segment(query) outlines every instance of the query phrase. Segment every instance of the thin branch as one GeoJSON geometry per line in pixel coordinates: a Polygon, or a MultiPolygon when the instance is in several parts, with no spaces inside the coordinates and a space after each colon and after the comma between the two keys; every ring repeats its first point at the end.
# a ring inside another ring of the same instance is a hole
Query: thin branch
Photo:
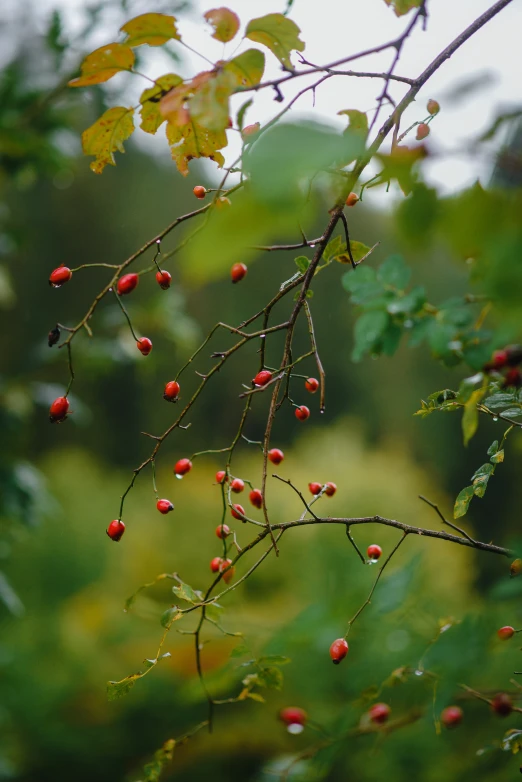
{"type": "Polygon", "coordinates": [[[434,503],[422,495],[418,495],[420,499],[434,509],[442,521],[442,522],[461,534],[466,538],[474,545],[476,541],[472,538],[462,529],[455,525],[444,517],[437,504],[434,503]]]}

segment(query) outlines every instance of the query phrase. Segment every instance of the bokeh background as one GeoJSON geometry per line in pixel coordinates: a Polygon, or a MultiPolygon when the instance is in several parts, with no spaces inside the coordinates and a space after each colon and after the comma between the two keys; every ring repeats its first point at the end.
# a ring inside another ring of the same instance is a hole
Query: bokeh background
{"type": "MultiPolygon", "coordinates": [[[[192,637],[171,631],[164,650],[171,653],[122,700],[107,703],[106,682],[140,670],[143,659],[154,657],[161,633],[160,616],[174,600],[167,581],[142,594],[128,613],[123,610],[126,598],[159,573],[176,571],[196,589],[209,584],[208,560],[220,553],[214,530],[220,519],[221,497],[213,479],[220,460],[208,456],[180,483],[172,475],[173,462],[200,449],[224,447],[236,429],[241,410],[238,393],[258,365],[254,347],[231,360],[194,407],[189,431],[177,431],[161,450],[157,476],[160,495],[173,498],[177,510],[165,518],[157,514],[149,472],[141,475],[126,506],[127,535],[118,547],[108,543],[104,532],[134,469],[149,453],[151,443],[138,433],[163,431],[172,419],[172,408],[162,400],[162,388],[219,319],[235,324],[262,306],[295,270],[292,255],[276,253],[257,256],[242,286],[231,286],[225,276],[207,284],[187,283],[182,252],[172,266],[173,288],[163,293],[146,277],[128,304],[133,319],[154,342],[154,353],[142,360],[114,303],[102,302],[93,324],[95,339],[79,338],[75,357],[74,413],[64,426],[49,427],[46,409],[68,381],[65,355],[47,347],[47,332],[57,322],[74,323],[106,280],[103,268],[60,290],[49,289],[48,275],[59,263],[120,262],[178,215],[194,207],[193,185],[215,183],[215,172],[195,162],[186,181],[177,173],[167,155],[132,141],[114,168],[95,178],[78,149],[79,134],[115,98],[94,87],[87,97],[58,90],[86,51],[109,39],[126,18],[149,9],[138,3],[113,3],[90,13],[37,15],[26,5],[27,30],[21,36],[16,14],[0,30],[7,51],[0,89],[0,312],[1,334],[0,397],[0,778],[28,782],[138,780],[141,767],[167,738],[179,736],[206,717],[205,702],[196,676],[192,637]]],[[[367,595],[376,570],[362,567],[341,528],[310,528],[286,534],[279,559],[272,558],[226,600],[223,624],[231,632],[242,632],[254,654],[288,655],[282,690],[264,692],[266,704],[247,702],[220,707],[212,736],[203,732],[177,751],[163,779],[271,782],[297,754],[322,738],[315,730],[338,734],[356,725],[376,693],[399,715],[422,715],[388,737],[350,737],[295,765],[289,780],[323,780],[508,780],[518,773],[518,758],[497,748],[505,729],[521,725],[517,718],[503,722],[457,688],[460,681],[485,692],[519,691],[511,673],[521,667],[519,645],[496,640],[497,626],[522,624],[521,580],[510,580],[507,560],[424,539],[409,540],[393,561],[372,603],[353,628],[349,660],[332,667],[326,650],[367,595]],[[303,706],[315,724],[298,736],[289,735],[276,717],[283,705],[303,706]],[[439,734],[436,715],[452,701],[465,708],[465,721],[458,731],[439,734]],[[436,688],[431,675],[391,675],[402,668],[441,674],[436,688]],[[446,623],[451,628],[430,646],[446,623]]],[[[439,528],[439,519],[416,496],[425,493],[447,513],[499,431],[487,420],[466,450],[454,416],[412,417],[421,399],[438,388],[456,388],[464,373],[435,363],[428,349],[402,346],[394,357],[352,363],[354,311],[339,281],[346,270],[338,265],[316,280],[313,305],[317,336],[327,375],[327,412],[301,425],[291,414],[278,416],[273,440],[287,455],[281,473],[302,488],[311,480],[336,482],[338,494],[322,501],[334,515],[380,514],[409,523],[439,528]]],[[[381,241],[371,264],[401,251],[435,303],[468,291],[468,267],[441,243],[408,241],[391,192],[388,202],[377,195],[352,211],[352,237],[369,245],[381,241]]],[[[483,500],[475,500],[464,526],[473,536],[519,548],[521,439],[511,438],[507,460],[497,472],[483,500]]],[[[217,698],[238,694],[247,668],[231,652],[239,640],[209,630],[202,658],[210,689],[217,698]]],[[[294,518],[300,509],[292,490],[276,483],[269,492],[274,521],[294,518]]],[[[234,471],[259,485],[261,465],[258,452],[245,444],[239,447],[234,471]]],[[[388,552],[398,538],[392,530],[364,527],[354,532],[362,548],[377,541],[388,552]]],[[[494,137],[486,164],[477,162],[487,187],[497,151],[515,136],[494,137]]],[[[261,401],[251,413],[247,435],[259,439],[267,411],[261,401]]],[[[199,378],[186,374],[182,392],[187,399],[199,378]]],[[[250,16],[266,12],[263,3],[249,2],[250,16]]],[[[196,368],[203,372],[211,363],[205,352],[196,368]]],[[[280,344],[274,339],[269,355],[276,361],[280,344]]],[[[213,348],[228,346],[227,338],[217,336],[213,348]]],[[[165,241],[167,251],[179,240],[180,234],[165,241]]],[[[153,10],[176,12],[170,3],[153,10]]]]}

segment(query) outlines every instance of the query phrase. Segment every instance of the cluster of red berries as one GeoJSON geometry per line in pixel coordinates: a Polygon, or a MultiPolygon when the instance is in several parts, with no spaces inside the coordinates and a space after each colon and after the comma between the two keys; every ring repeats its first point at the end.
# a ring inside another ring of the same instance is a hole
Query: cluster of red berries
{"type": "MultiPolygon", "coordinates": [[[[263,369],[253,378],[252,383],[255,387],[264,387],[275,377],[271,371],[263,369]]],[[[307,420],[310,415],[310,409],[304,405],[295,405],[295,415],[298,420],[303,421],[307,420]]],[[[319,381],[315,378],[309,378],[305,380],[305,389],[310,393],[315,393],[319,387],[319,381]]]]}
{"type": "Polygon", "coordinates": [[[504,379],[503,386],[519,388],[522,387],[522,374],[518,366],[522,363],[522,346],[516,345],[509,345],[502,349],[494,351],[491,360],[484,365],[483,370],[488,373],[493,372],[503,373],[504,379]]]}
{"type": "Polygon", "coordinates": [[[329,482],[323,485],[317,482],[310,482],[308,486],[310,493],[315,496],[319,495],[324,489],[324,495],[331,497],[336,493],[337,487],[335,483],[329,482]]]}
{"type": "Polygon", "coordinates": [[[232,579],[234,575],[235,569],[232,564],[232,560],[225,558],[220,557],[216,557],[211,560],[210,567],[211,572],[216,573],[221,573],[223,580],[228,584],[232,579]]]}

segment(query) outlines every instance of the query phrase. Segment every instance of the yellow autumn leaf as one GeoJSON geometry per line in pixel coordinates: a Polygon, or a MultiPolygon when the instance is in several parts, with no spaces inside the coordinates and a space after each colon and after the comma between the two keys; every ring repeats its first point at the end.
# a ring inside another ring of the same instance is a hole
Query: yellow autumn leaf
{"type": "Polygon", "coordinates": [[[87,86],[102,83],[107,81],[120,71],[130,71],[134,64],[135,58],[134,54],[130,48],[124,44],[118,43],[112,43],[98,49],[86,56],[81,65],[81,76],[68,82],[68,86],[73,87],[87,86]]]}
{"type": "Polygon", "coordinates": [[[101,173],[106,165],[116,165],[113,152],[118,151],[124,153],[123,142],[130,137],[134,130],[133,114],[134,108],[114,107],[109,109],[91,126],[82,133],[82,147],[85,155],[93,155],[96,159],[90,164],[90,168],[96,173],[101,173]]]}
{"type": "Polygon", "coordinates": [[[181,173],[185,176],[189,173],[188,164],[193,158],[208,158],[216,162],[219,167],[223,167],[224,161],[223,155],[218,150],[226,146],[228,142],[225,131],[211,131],[199,125],[192,120],[184,125],[178,125],[168,122],[166,130],[172,157],[181,173]]]}
{"type": "Polygon", "coordinates": [[[212,37],[221,42],[226,43],[234,38],[240,26],[240,21],[238,17],[234,12],[227,8],[221,6],[221,8],[210,10],[204,14],[204,18],[214,29],[212,37]]]}
{"type": "Polygon", "coordinates": [[[292,50],[301,51],[305,50],[305,43],[299,39],[300,28],[291,20],[282,14],[278,13],[273,13],[250,21],[246,28],[245,37],[269,48],[286,68],[291,68],[290,54],[292,50]]]}
{"type": "Polygon", "coordinates": [[[169,91],[182,83],[182,78],[175,74],[167,74],[158,78],[155,85],[151,88],[144,90],[140,98],[141,110],[140,108],[141,123],[140,128],[148,133],[155,134],[161,124],[165,121],[165,117],[161,114],[159,106],[161,100],[169,91]]]}
{"type": "Polygon", "coordinates": [[[182,40],[176,26],[176,17],[159,13],[146,13],[138,16],[128,21],[120,30],[128,35],[125,43],[127,46],[136,47],[145,44],[152,46],[160,46],[171,40],[182,40]]]}

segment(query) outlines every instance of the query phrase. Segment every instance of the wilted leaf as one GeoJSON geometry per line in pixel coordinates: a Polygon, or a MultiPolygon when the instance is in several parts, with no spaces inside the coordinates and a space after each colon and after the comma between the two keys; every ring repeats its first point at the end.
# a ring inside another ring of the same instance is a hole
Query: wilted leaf
{"type": "Polygon", "coordinates": [[[251,87],[259,84],[264,74],[265,62],[265,55],[257,49],[249,49],[231,60],[223,64],[224,70],[234,74],[238,87],[251,87]]]}
{"type": "Polygon", "coordinates": [[[173,754],[176,743],[175,739],[170,739],[165,742],[161,748],[154,753],[154,759],[149,763],[144,766],[145,779],[144,782],[159,782],[160,776],[167,763],[173,758],[173,754]]]}
{"type": "MultiPolygon", "coordinates": [[[[351,255],[354,263],[358,263],[363,258],[369,254],[371,248],[361,242],[355,241],[350,241],[350,245],[351,255]]],[[[346,247],[343,242],[342,248],[342,252],[334,256],[336,261],[340,263],[347,264],[351,263],[350,257],[346,251],[346,247]]]]}
{"type": "Polygon", "coordinates": [[[129,20],[120,30],[128,35],[125,41],[126,46],[136,47],[145,44],[152,46],[160,46],[173,39],[178,40],[182,40],[176,27],[176,17],[158,13],[146,13],[129,20]]]}
{"type": "Polygon", "coordinates": [[[175,74],[167,74],[158,78],[154,87],[144,90],[140,98],[141,110],[140,108],[141,123],[140,127],[146,132],[154,134],[165,120],[159,109],[159,103],[162,97],[173,88],[181,84],[183,79],[175,74]]]}
{"type": "Polygon", "coordinates": [[[96,160],[90,163],[90,168],[96,173],[101,173],[107,164],[116,165],[113,152],[117,151],[124,153],[123,142],[130,137],[134,130],[133,113],[135,109],[122,107],[114,107],[109,109],[91,126],[82,133],[82,146],[84,154],[95,156],[96,160]]]}
{"type": "Polygon", "coordinates": [[[238,17],[234,12],[227,8],[222,7],[220,8],[211,10],[205,13],[204,17],[209,24],[214,28],[213,38],[222,42],[226,43],[233,39],[239,29],[240,21],[238,17]]]}
{"type": "Polygon", "coordinates": [[[188,164],[192,159],[206,157],[216,162],[218,167],[222,167],[224,163],[223,155],[217,150],[227,146],[228,141],[224,130],[216,132],[204,128],[193,121],[189,121],[186,125],[176,126],[169,122],[167,126],[167,137],[171,150],[172,157],[181,173],[185,176],[189,173],[188,164]]]}
{"type": "Polygon", "coordinates": [[[212,73],[210,78],[204,80],[194,92],[188,103],[189,112],[192,120],[210,131],[223,131],[227,128],[229,121],[229,99],[237,84],[237,75],[226,69],[212,73]]]}
{"type": "Polygon", "coordinates": [[[68,82],[68,86],[73,87],[87,86],[102,83],[107,81],[117,73],[123,71],[130,71],[134,65],[135,57],[133,52],[126,44],[118,43],[111,43],[98,49],[86,56],[81,65],[81,76],[68,82]]]}
{"type": "Polygon", "coordinates": [[[463,516],[467,513],[469,506],[470,502],[474,495],[474,486],[468,486],[463,489],[459,494],[456,499],[454,507],[454,518],[456,519],[463,516]]]}
{"type": "Polygon", "coordinates": [[[286,68],[293,68],[290,59],[291,50],[301,51],[305,50],[305,44],[299,38],[300,29],[294,22],[281,14],[273,13],[250,21],[247,26],[245,36],[251,40],[264,45],[271,50],[286,68]]]}
{"type": "Polygon", "coordinates": [[[145,671],[132,674],[119,681],[109,681],[107,684],[107,695],[109,702],[120,698],[128,694],[137,681],[144,676],[157,664],[159,660],[170,657],[170,653],[167,652],[161,655],[159,658],[151,660],[145,660],[146,669],[145,671]]]}

